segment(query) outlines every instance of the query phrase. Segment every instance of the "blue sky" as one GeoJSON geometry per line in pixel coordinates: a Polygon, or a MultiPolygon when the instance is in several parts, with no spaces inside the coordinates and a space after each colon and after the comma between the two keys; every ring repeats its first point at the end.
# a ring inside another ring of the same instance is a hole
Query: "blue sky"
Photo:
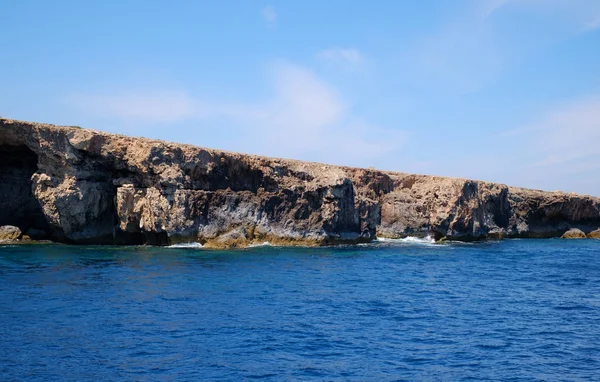
{"type": "Polygon", "coordinates": [[[0,44],[3,53],[0,62],[0,116],[69,125],[243,152],[381,169],[479,179],[533,188],[600,195],[600,0],[545,0],[293,1],[125,1],[3,0],[0,6],[0,44]]]}

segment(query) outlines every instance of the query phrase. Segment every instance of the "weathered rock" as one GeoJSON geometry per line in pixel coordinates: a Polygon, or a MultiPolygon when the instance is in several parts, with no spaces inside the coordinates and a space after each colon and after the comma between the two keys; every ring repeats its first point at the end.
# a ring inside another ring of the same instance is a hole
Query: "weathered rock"
{"type": "Polygon", "coordinates": [[[243,227],[239,227],[232,230],[217,237],[216,239],[206,242],[204,246],[208,248],[222,248],[235,247],[233,248],[245,247],[252,243],[253,235],[249,232],[243,227]]]}
{"type": "Polygon", "coordinates": [[[22,237],[22,233],[21,230],[17,227],[8,225],[6,226],[1,226],[0,229],[0,241],[12,241],[17,240],[22,237]]]}
{"type": "Polygon", "coordinates": [[[581,230],[576,228],[571,228],[573,229],[570,229],[561,236],[561,238],[570,239],[581,239],[586,238],[586,234],[581,230]]]}
{"type": "Polygon", "coordinates": [[[0,225],[15,225],[25,232],[46,232],[47,237],[59,242],[106,244],[150,244],[161,245],[194,241],[213,247],[243,246],[265,242],[282,245],[319,245],[366,242],[377,237],[434,236],[438,239],[477,240],[492,237],[559,237],[572,226],[589,232],[600,225],[600,199],[588,196],[522,189],[488,182],[362,169],[246,155],[140,138],[134,138],[71,127],[15,121],[0,118],[0,176],[5,180],[0,186],[0,225]]]}
{"type": "Polygon", "coordinates": [[[595,230],[587,234],[588,239],[589,238],[596,239],[600,239],[600,228],[595,230]]]}

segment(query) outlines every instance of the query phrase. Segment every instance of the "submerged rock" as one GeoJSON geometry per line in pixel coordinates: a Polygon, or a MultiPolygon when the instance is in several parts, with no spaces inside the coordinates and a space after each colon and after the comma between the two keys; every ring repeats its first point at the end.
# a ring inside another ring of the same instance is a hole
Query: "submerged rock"
{"type": "Polygon", "coordinates": [[[589,196],[514,188],[501,184],[461,179],[372,170],[247,155],[141,138],[135,138],[72,127],[24,122],[0,118],[0,176],[5,180],[0,186],[0,224],[15,225],[33,238],[40,236],[64,243],[169,245],[173,243],[196,242],[212,247],[240,247],[267,241],[274,245],[320,245],[367,242],[378,235],[390,238],[430,235],[436,239],[463,240],[510,237],[559,237],[573,225],[591,231],[600,225],[600,199],[589,196]]]}
{"type": "Polygon", "coordinates": [[[17,240],[21,238],[22,234],[21,230],[17,227],[8,225],[4,226],[0,226],[0,241],[12,241],[17,240]]]}
{"type": "Polygon", "coordinates": [[[582,231],[581,230],[576,228],[571,228],[573,229],[570,229],[561,236],[561,238],[572,239],[579,239],[586,238],[586,234],[582,231]]]}

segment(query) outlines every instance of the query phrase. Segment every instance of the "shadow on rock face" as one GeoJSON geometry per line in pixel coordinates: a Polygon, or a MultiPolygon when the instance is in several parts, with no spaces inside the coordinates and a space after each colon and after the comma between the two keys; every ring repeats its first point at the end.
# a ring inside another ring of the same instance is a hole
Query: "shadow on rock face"
{"type": "Polygon", "coordinates": [[[0,225],[11,225],[19,227],[22,232],[26,232],[31,229],[48,232],[48,227],[39,202],[34,196],[32,192],[32,184],[31,177],[37,170],[37,166],[38,158],[36,154],[24,145],[14,146],[4,145],[0,145],[0,225]]]}

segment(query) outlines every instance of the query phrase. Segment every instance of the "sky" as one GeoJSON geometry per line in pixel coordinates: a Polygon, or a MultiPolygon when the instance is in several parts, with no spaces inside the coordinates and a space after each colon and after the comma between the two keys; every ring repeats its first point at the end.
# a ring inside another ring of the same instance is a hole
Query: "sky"
{"type": "Polygon", "coordinates": [[[52,0],[1,0],[0,5],[0,117],[82,127],[246,153],[397,171],[478,179],[531,188],[600,195],[600,0],[472,0],[366,1],[350,0],[256,1],[52,0]]]}

